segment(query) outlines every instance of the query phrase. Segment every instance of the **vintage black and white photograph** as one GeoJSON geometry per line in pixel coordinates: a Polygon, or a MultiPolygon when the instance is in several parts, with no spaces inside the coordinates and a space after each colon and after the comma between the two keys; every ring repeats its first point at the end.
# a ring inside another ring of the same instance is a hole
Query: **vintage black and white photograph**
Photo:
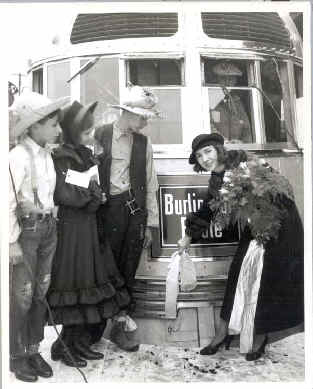
{"type": "Polygon", "coordinates": [[[8,78],[8,128],[7,132],[8,198],[2,206],[8,209],[7,237],[8,255],[1,262],[7,281],[2,283],[1,300],[7,308],[7,324],[2,325],[2,358],[6,387],[24,383],[59,384],[246,382],[307,384],[311,373],[306,370],[308,354],[305,326],[305,306],[312,307],[304,287],[312,288],[311,242],[312,203],[310,113],[311,107],[309,22],[311,10],[309,2],[163,2],[8,4],[4,10],[12,28],[7,31],[10,48],[8,78]]]}

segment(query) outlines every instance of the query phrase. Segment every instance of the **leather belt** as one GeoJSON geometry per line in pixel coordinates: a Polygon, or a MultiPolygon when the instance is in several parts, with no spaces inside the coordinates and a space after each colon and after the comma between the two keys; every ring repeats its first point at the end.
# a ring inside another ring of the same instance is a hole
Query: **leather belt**
{"type": "Polygon", "coordinates": [[[28,219],[35,220],[41,222],[48,220],[54,217],[52,212],[47,212],[49,213],[33,213],[27,216],[25,216],[21,219],[28,219]]]}
{"type": "Polygon", "coordinates": [[[117,201],[123,203],[128,209],[131,215],[133,215],[137,212],[141,210],[141,209],[136,202],[135,196],[134,198],[131,188],[129,190],[124,192],[120,194],[114,195],[110,195],[109,201],[113,201],[111,202],[117,201]]]}

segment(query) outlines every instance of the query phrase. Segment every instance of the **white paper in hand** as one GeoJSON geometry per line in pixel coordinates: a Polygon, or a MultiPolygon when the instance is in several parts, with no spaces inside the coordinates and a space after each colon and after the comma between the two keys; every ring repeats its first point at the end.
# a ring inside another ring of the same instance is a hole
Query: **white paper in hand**
{"type": "Polygon", "coordinates": [[[95,165],[93,166],[87,171],[89,178],[90,179],[95,176],[97,178],[97,182],[100,186],[99,174],[98,167],[99,166],[95,165]]]}
{"type": "Polygon", "coordinates": [[[90,179],[88,172],[79,172],[74,170],[68,169],[65,180],[66,184],[67,183],[85,188],[88,188],[90,179]]]}

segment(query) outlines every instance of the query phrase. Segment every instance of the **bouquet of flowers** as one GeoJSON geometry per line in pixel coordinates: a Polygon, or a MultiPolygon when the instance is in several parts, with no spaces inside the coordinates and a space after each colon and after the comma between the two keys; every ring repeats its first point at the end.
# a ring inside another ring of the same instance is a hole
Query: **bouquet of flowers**
{"type": "Polygon", "coordinates": [[[260,244],[264,244],[271,239],[277,239],[282,221],[287,211],[285,205],[286,199],[294,200],[292,188],[288,180],[272,168],[263,160],[259,159],[249,153],[247,162],[241,162],[238,167],[225,172],[223,183],[218,195],[210,201],[210,207],[214,212],[214,222],[225,228],[231,224],[239,223],[242,229],[249,225],[253,238],[260,244]]]}

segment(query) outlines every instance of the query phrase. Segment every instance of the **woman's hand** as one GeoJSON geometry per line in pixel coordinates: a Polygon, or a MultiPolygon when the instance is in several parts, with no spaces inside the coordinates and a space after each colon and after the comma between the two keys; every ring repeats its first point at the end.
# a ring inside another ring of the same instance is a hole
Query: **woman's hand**
{"type": "Polygon", "coordinates": [[[178,252],[181,254],[184,250],[188,250],[190,246],[191,241],[191,237],[187,235],[184,236],[184,237],[180,239],[177,243],[178,247],[178,252]]]}

